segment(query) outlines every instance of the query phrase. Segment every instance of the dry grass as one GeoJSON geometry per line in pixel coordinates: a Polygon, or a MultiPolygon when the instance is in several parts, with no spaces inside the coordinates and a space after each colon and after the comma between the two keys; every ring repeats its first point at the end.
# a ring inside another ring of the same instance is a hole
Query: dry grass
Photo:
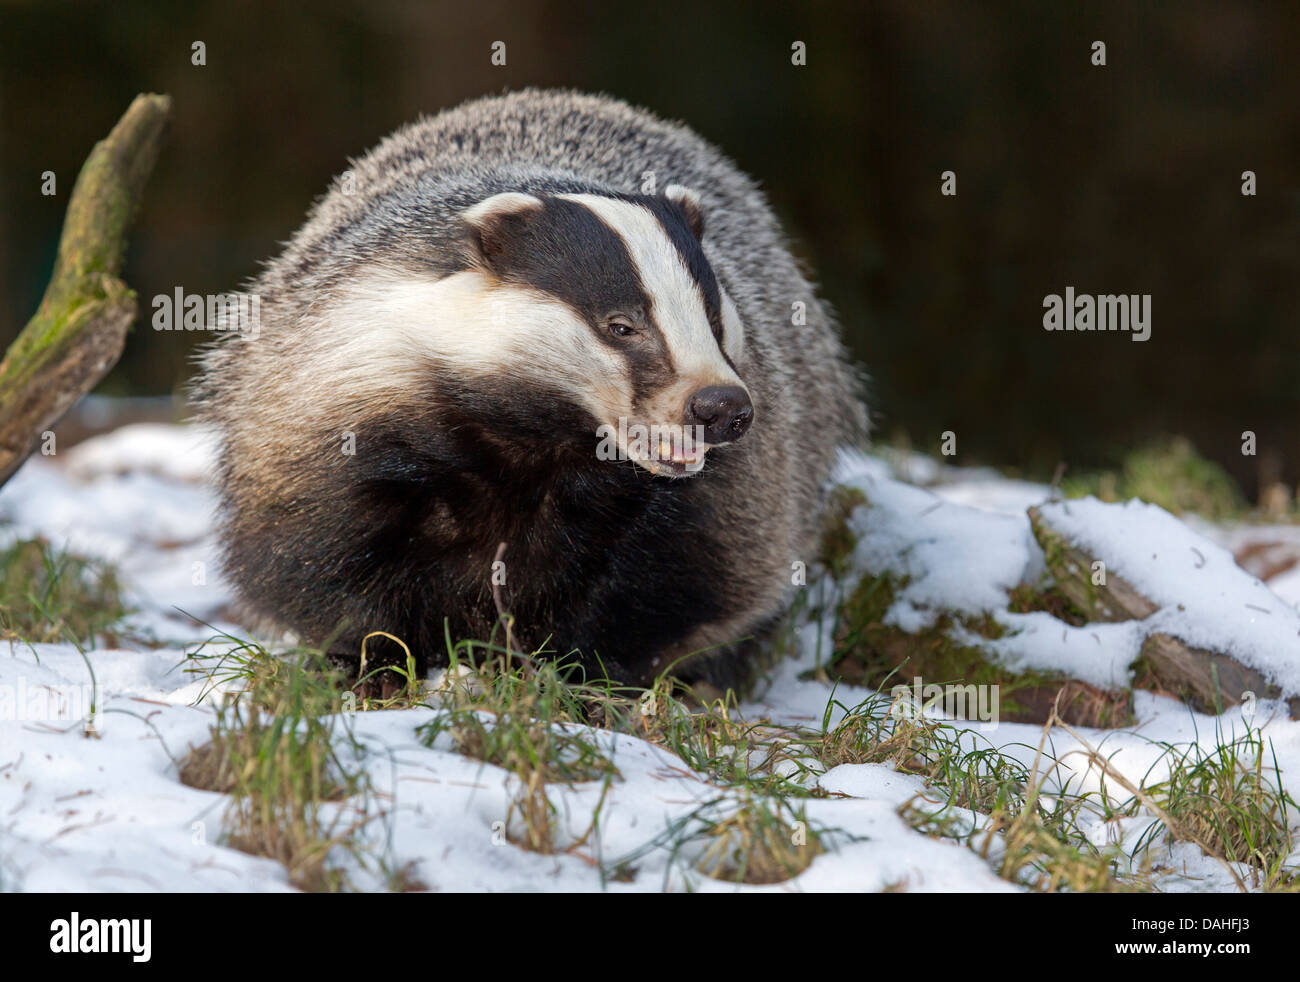
{"type": "Polygon", "coordinates": [[[115,573],[110,567],[55,550],[43,539],[20,540],[0,551],[0,640],[19,640],[35,644],[69,642],[84,648],[93,648],[100,637],[114,643],[112,630],[128,612],[121,595],[121,586],[115,573]]]}
{"type": "Polygon", "coordinates": [[[228,845],[248,853],[271,858],[283,864],[293,885],[310,892],[335,892],[348,888],[348,878],[332,860],[335,849],[355,853],[354,837],[369,820],[366,807],[356,807],[355,799],[369,797],[369,781],[363,766],[342,759],[338,747],[350,744],[349,716],[342,712],[342,684],[318,655],[306,651],[276,657],[258,645],[243,643],[227,654],[208,678],[227,682],[243,681],[242,690],[222,695],[216,721],[210,729],[210,742],[191,751],[181,763],[180,779],[191,786],[231,796],[224,820],[228,845]]]}
{"type": "Polygon", "coordinates": [[[1145,788],[1167,817],[1148,834],[1151,838],[1164,826],[1174,837],[1199,844],[1208,854],[1229,862],[1249,864],[1251,885],[1268,889],[1292,885],[1296,871],[1283,867],[1294,848],[1287,822],[1289,814],[1297,814],[1297,804],[1281,784],[1281,775],[1273,750],[1260,731],[1248,729],[1242,736],[1225,740],[1221,732],[1215,746],[1208,751],[1195,743],[1186,746],[1164,745],[1168,777],[1145,788]]]}
{"type": "Polygon", "coordinates": [[[811,827],[803,810],[792,805],[788,799],[744,794],[738,806],[722,818],[713,819],[702,817],[703,827],[688,839],[703,844],[703,854],[694,862],[697,870],[712,878],[747,884],[771,884],[786,881],[802,873],[824,849],[819,832],[811,827]]]}
{"type": "Polygon", "coordinates": [[[595,713],[609,723],[621,718],[631,704],[606,686],[589,687],[572,681],[564,664],[514,656],[504,649],[469,643],[459,646],[434,700],[442,711],[418,731],[423,742],[430,747],[445,733],[458,752],[509,771],[516,781],[505,824],[509,840],[535,852],[552,853],[560,846],[556,808],[548,792],[548,784],[604,781],[606,786],[619,774],[585,725],[595,713]]]}

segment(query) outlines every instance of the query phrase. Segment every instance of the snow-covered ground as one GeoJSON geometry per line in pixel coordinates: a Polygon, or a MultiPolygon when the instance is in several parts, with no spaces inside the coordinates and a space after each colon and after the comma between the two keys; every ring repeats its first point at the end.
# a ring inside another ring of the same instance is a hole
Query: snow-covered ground
{"type": "MultiPolygon", "coordinates": [[[[242,635],[240,626],[228,623],[229,587],[222,583],[210,527],[213,496],[204,486],[211,450],[199,430],[163,425],[130,426],[71,448],[56,458],[35,458],[0,492],[0,538],[46,536],[55,546],[116,564],[135,610],[123,635],[132,650],[97,649],[83,654],[70,645],[0,644],[0,889],[77,891],[281,891],[291,889],[284,869],[221,844],[224,795],[183,786],[176,760],[206,742],[214,711],[184,661],[219,629],[242,635]],[[85,735],[79,720],[96,682],[98,736],[85,735]]],[[[499,834],[515,779],[501,769],[446,750],[422,746],[415,729],[433,716],[433,709],[361,713],[351,719],[384,818],[366,829],[393,868],[408,866],[432,890],[1017,890],[967,847],[914,832],[898,815],[898,807],[926,789],[920,780],[884,765],[839,765],[816,779],[832,796],[800,802],[831,848],[795,879],[776,886],[744,887],[703,877],[666,846],[644,848],[706,804],[730,795],[662,748],[628,735],[596,734],[621,776],[605,790],[596,782],[551,789],[551,797],[576,837],[601,813],[596,833],[571,852],[542,856],[512,844],[499,834]],[[601,876],[622,856],[636,855],[636,874],[629,881],[601,876]]],[[[1233,553],[1257,542],[1300,545],[1295,527],[1195,525],[1193,529],[1147,506],[1105,506],[1090,501],[1050,505],[1061,524],[1076,522],[1079,534],[1120,562],[1115,572],[1139,586],[1162,608],[1148,622],[1066,628],[1042,614],[999,614],[1011,632],[998,643],[1008,665],[1058,669],[1099,685],[1122,685],[1144,634],[1155,626],[1193,643],[1214,643],[1264,671],[1289,695],[1300,695],[1300,572],[1281,572],[1265,586],[1233,563],[1233,553]]],[[[1005,607],[1005,590],[1042,573],[1042,555],[1034,543],[1024,509],[1048,499],[1047,487],[1002,478],[992,471],[950,469],[921,457],[875,456],[845,458],[839,480],[861,487],[873,507],[857,509],[857,570],[893,572],[907,577],[888,618],[909,630],[930,623],[937,608],[982,613],[1005,607]]],[[[1300,723],[1289,720],[1285,703],[1264,700],[1216,718],[1191,713],[1181,703],[1142,692],[1136,698],[1138,725],[1126,730],[1084,731],[1080,734],[1135,781],[1159,772],[1162,744],[1198,742],[1211,749],[1219,732],[1240,733],[1253,724],[1272,742],[1285,781],[1300,783],[1300,723]]],[[[817,725],[832,694],[831,686],[803,678],[829,645],[828,624],[807,623],[800,632],[801,654],[781,664],[745,716],[817,725]]],[[[1187,843],[1153,849],[1160,889],[1234,890],[1233,879],[1223,865],[1187,843]]],[[[969,723],[968,737],[1031,765],[1041,726],[969,723]]],[[[1135,844],[1150,824],[1149,817],[1081,826],[1093,843],[1135,844]]],[[[1062,730],[1052,732],[1049,752],[1078,762],[1075,791],[1100,786],[1062,730]]],[[[833,696],[851,707],[870,694],[840,685],[833,696]]],[[[374,870],[351,870],[362,887],[383,888],[374,870]]]]}

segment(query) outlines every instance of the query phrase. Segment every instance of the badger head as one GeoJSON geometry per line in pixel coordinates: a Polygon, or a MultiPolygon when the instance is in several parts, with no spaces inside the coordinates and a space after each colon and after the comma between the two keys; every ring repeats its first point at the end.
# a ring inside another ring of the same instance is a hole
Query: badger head
{"type": "Polygon", "coordinates": [[[487,198],[463,213],[471,268],[457,275],[475,298],[469,306],[502,363],[549,380],[596,421],[595,432],[585,434],[595,454],[632,460],[656,474],[681,477],[701,470],[707,449],[742,437],[755,416],[751,397],[735,367],[743,352],[743,328],[734,305],[718,282],[702,250],[703,219],[697,194],[674,184],[662,196],[534,195],[507,192],[487,198]]]}
{"type": "Polygon", "coordinates": [[[655,474],[674,477],[698,473],[709,449],[741,438],[754,420],[754,405],[736,366],[743,363],[744,333],[737,309],[718,281],[702,249],[703,222],[697,194],[672,185],[661,196],[497,193],[463,210],[451,262],[439,262],[444,274],[377,263],[356,272],[306,335],[315,356],[304,359],[334,390],[324,397],[379,408],[418,390],[432,367],[484,405],[483,393],[508,393],[513,416],[556,421],[546,438],[596,458],[631,460],[655,474]]]}

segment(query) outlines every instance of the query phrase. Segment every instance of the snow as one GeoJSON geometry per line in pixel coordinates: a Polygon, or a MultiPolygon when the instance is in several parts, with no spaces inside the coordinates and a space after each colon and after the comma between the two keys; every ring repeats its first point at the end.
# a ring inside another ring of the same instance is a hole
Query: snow
{"type": "Polygon", "coordinates": [[[1300,613],[1270,590],[1263,582],[1239,568],[1230,552],[1206,540],[1162,508],[1135,499],[1123,504],[1107,504],[1090,497],[1079,500],[1055,502],[1042,506],[1041,515],[1070,542],[1095,556],[1106,557],[1108,573],[1124,578],[1162,608],[1144,622],[1149,631],[1164,631],[1195,647],[1228,653],[1244,664],[1265,673],[1290,696],[1300,694],[1300,613]]]}
{"type": "MultiPolygon", "coordinates": [[[[42,534],[57,546],[117,564],[134,609],[119,648],[80,652],[67,644],[0,644],[0,888],[39,891],[283,891],[292,889],[282,866],[222,844],[225,795],[189,788],[178,780],[177,759],[206,741],[216,715],[201,678],[185,670],[185,656],[220,630],[248,636],[224,618],[232,596],[215,563],[212,495],[205,483],[213,446],[203,431],[183,426],[137,425],[98,437],[49,458],[33,458],[0,492],[0,541],[42,534]],[[99,707],[97,734],[87,737],[81,717],[90,697],[99,707]]],[[[549,788],[572,849],[556,856],[531,853],[501,835],[516,779],[504,770],[458,754],[444,742],[425,747],[415,732],[436,710],[421,708],[344,716],[374,789],[369,801],[340,803],[338,809],[368,808],[373,821],[356,835],[392,869],[406,867],[430,889],[488,891],[853,891],[870,890],[1007,891],[1021,889],[995,875],[992,864],[965,846],[925,836],[906,825],[897,809],[925,794],[936,808],[935,790],[885,764],[843,764],[812,778],[828,796],[797,802],[831,848],[790,882],[744,887],[703,876],[664,842],[670,826],[689,828],[738,806],[740,793],[717,785],[659,746],[629,735],[597,731],[594,737],[618,768],[619,778],[549,788]],[[626,882],[601,875],[626,856],[636,871],[626,882]],[[581,838],[597,814],[596,831],[581,838]]],[[[1050,498],[1047,487],[1002,479],[990,471],[964,472],[918,456],[853,456],[842,460],[838,479],[861,489],[871,505],[854,511],[856,574],[907,577],[888,616],[901,627],[931,624],[939,608],[996,616],[1008,630],[993,646],[1007,665],[1055,669],[1106,686],[1122,684],[1147,626],[1131,623],[1067,628],[1043,614],[1006,614],[1006,591],[1043,575],[1044,565],[1023,510],[1050,498]]],[[[1293,592],[1285,601],[1233,564],[1230,553],[1207,538],[1243,533],[1186,525],[1149,506],[1073,502],[1043,505],[1066,533],[1113,558],[1113,568],[1163,605],[1152,622],[1189,640],[1223,642],[1292,692],[1300,690],[1293,592]]],[[[1241,733],[1252,723],[1271,741],[1284,776],[1300,773],[1300,728],[1280,701],[1260,700],[1246,719],[1238,708],[1207,718],[1170,699],[1138,692],[1134,729],[1078,732],[1133,781],[1158,780],[1168,742],[1215,746],[1216,730],[1241,733]]],[[[832,626],[823,619],[801,624],[799,653],[775,667],[765,688],[741,709],[747,717],[816,726],[833,696],[832,725],[870,692],[808,678],[830,650],[832,626]]],[[[1226,868],[1192,845],[1161,842],[1152,851],[1162,890],[1234,890],[1226,868]]],[[[1050,736],[1047,790],[1103,790],[1119,801],[1127,797],[1081,754],[1077,739],[1057,729],[1050,736]]],[[[1003,723],[992,729],[956,721],[964,745],[993,746],[1031,768],[1042,731],[1037,725],[1003,723]]],[[[1110,821],[1085,816],[1080,826],[1093,842],[1135,846],[1152,821],[1149,816],[1110,821]]],[[[385,889],[382,870],[338,857],[362,889],[385,889]]],[[[983,816],[966,813],[973,829],[983,816]]]]}
{"type": "MultiPolygon", "coordinates": [[[[993,616],[1009,633],[994,642],[978,639],[959,624],[951,633],[956,640],[982,644],[1011,669],[1057,670],[1103,688],[1127,685],[1130,666],[1150,633],[1166,632],[1194,646],[1223,652],[1264,673],[1289,696],[1300,694],[1300,610],[1236,564],[1232,553],[1157,506],[1135,500],[1122,504],[1103,503],[1093,498],[1051,501],[1047,487],[1018,482],[1000,483],[982,471],[948,486],[921,489],[888,476],[895,471],[853,455],[844,455],[836,479],[862,491],[871,507],[857,509],[851,524],[860,537],[853,556],[855,568],[906,580],[884,620],[910,633],[933,625],[940,611],[993,616]],[[1046,567],[1024,509],[1037,504],[1044,519],[1070,542],[1108,562],[1107,573],[1122,577],[1161,608],[1145,620],[1071,628],[1042,613],[1016,614],[1006,612],[1007,593],[1019,584],[1036,584],[1046,567]]],[[[951,474],[957,469],[932,467],[924,472],[933,481],[951,474]]]]}
{"type": "Polygon", "coordinates": [[[907,579],[885,621],[911,633],[932,625],[941,607],[974,616],[1005,605],[1007,592],[1024,580],[1035,558],[1028,538],[1028,521],[952,504],[924,489],[877,477],[846,479],[844,483],[861,489],[871,507],[856,510],[852,529],[861,536],[852,557],[854,567],[907,579]]]}
{"type": "Polygon", "coordinates": [[[1001,664],[1014,671],[1033,669],[1058,671],[1104,689],[1125,688],[1130,682],[1129,666],[1139,653],[1145,634],[1137,621],[1110,624],[1096,623],[1078,627],[1065,624],[1043,612],[1021,614],[998,612],[995,620],[1010,632],[997,640],[976,639],[959,630],[954,632],[958,639],[980,644],[997,657],[1001,664]]]}
{"type": "Polygon", "coordinates": [[[114,564],[127,586],[127,602],[139,610],[131,623],[138,629],[161,638],[189,641],[210,637],[213,631],[194,620],[211,621],[230,600],[230,591],[218,572],[212,528],[215,497],[204,481],[211,464],[211,438],[198,428],[159,424],[135,424],[82,443],[55,458],[32,457],[0,492],[0,545],[22,537],[44,536],[63,550],[114,564]]]}

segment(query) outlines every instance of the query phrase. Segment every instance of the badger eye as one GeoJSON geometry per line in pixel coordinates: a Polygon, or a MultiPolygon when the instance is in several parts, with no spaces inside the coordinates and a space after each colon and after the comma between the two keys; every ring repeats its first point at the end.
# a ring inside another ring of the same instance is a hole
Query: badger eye
{"type": "Polygon", "coordinates": [[[611,320],[608,325],[609,331],[615,336],[621,338],[628,338],[634,336],[638,333],[635,327],[625,321],[617,320],[611,320]]]}

